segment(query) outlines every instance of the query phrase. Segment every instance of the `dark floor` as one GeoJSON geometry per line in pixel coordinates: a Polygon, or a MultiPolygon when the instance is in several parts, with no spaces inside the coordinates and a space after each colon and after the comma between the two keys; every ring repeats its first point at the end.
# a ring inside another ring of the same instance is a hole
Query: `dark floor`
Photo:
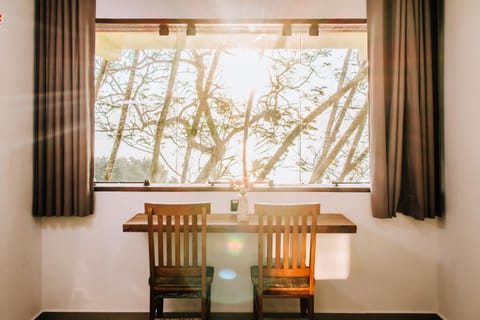
{"type": "MultiPolygon", "coordinates": [[[[34,320],[148,320],[148,313],[109,313],[61,312],[44,312],[34,320]]],[[[438,315],[434,314],[350,314],[334,314],[320,313],[315,315],[315,320],[442,320],[438,315]]],[[[253,320],[253,315],[249,313],[212,313],[209,320],[253,320]]],[[[197,318],[192,314],[171,314],[164,318],[159,318],[156,320],[196,320],[201,318],[197,318]]],[[[279,319],[305,319],[291,314],[267,314],[264,320],[279,319]]]]}

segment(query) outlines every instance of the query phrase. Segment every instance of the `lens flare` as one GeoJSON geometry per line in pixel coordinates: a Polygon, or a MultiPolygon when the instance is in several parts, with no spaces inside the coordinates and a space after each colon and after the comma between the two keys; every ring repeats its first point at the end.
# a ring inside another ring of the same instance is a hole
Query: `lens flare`
{"type": "Polygon", "coordinates": [[[239,256],[242,252],[245,246],[244,239],[243,239],[239,237],[232,237],[227,241],[226,245],[228,249],[229,254],[233,256],[239,256]]]}
{"type": "Polygon", "coordinates": [[[226,280],[232,280],[236,278],[237,277],[237,273],[233,270],[231,269],[227,269],[227,268],[219,271],[219,277],[226,280]]]}

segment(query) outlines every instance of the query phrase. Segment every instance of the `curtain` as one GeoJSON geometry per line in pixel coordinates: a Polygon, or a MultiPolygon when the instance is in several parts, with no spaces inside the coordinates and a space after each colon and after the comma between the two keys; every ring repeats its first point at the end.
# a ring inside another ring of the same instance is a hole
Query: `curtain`
{"type": "Polygon", "coordinates": [[[442,1],[432,0],[367,0],[369,71],[369,92],[371,188],[372,209],[374,217],[385,218],[394,217],[398,211],[416,219],[432,218],[441,214],[441,173],[440,175],[442,129],[440,125],[442,96],[440,79],[441,69],[442,1]]]}
{"type": "Polygon", "coordinates": [[[94,85],[95,0],[36,0],[35,39],[36,43],[35,74],[34,155],[34,175],[33,216],[85,216],[93,213],[93,186],[94,85]]]}

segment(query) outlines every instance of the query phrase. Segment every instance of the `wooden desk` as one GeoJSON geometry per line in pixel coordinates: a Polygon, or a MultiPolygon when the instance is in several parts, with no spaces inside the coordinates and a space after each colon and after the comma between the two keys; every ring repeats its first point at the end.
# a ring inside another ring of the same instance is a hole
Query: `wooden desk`
{"type": "MultiPolygon", "coordinates": [[[[213,213],[207,216],[207,232],[212,233],[258,233],[258,221],[257,216],[251,215],[248,222],[237,222],[236,218],[236,214],[227,214],[213,213]]],[[[317,220],[316,233],[356,233],[357,227],[353,222],[343,215],[338,213],[321,213],[317,220]]],[[[143,213],[138,213],[123,224],[123,232],[147,232],[147,216],[143,213]]]]}

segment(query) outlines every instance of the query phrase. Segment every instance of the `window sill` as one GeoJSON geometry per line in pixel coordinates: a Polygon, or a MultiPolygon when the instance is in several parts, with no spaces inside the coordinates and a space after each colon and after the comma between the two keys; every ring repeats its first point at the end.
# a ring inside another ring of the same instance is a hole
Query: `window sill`
{"type": "MultiPolygon", "coordinates": [[[[191,184],[187,185],[171,184],[168,185],[164,184],[145,186],[139,183],[103,183],[95,185],[94,191],[99,192],[237,192],[229,186],[209,185],[200,185],[191,184]]],[[[248,192],[352,192],[370,192],[370,186],[367,184],[358,184],[353,185],[349,184],[339,184],[338,186],[330,185],[308,186],[310,185],[287,185],[265,186],[255,186],[248,192]]]]}

